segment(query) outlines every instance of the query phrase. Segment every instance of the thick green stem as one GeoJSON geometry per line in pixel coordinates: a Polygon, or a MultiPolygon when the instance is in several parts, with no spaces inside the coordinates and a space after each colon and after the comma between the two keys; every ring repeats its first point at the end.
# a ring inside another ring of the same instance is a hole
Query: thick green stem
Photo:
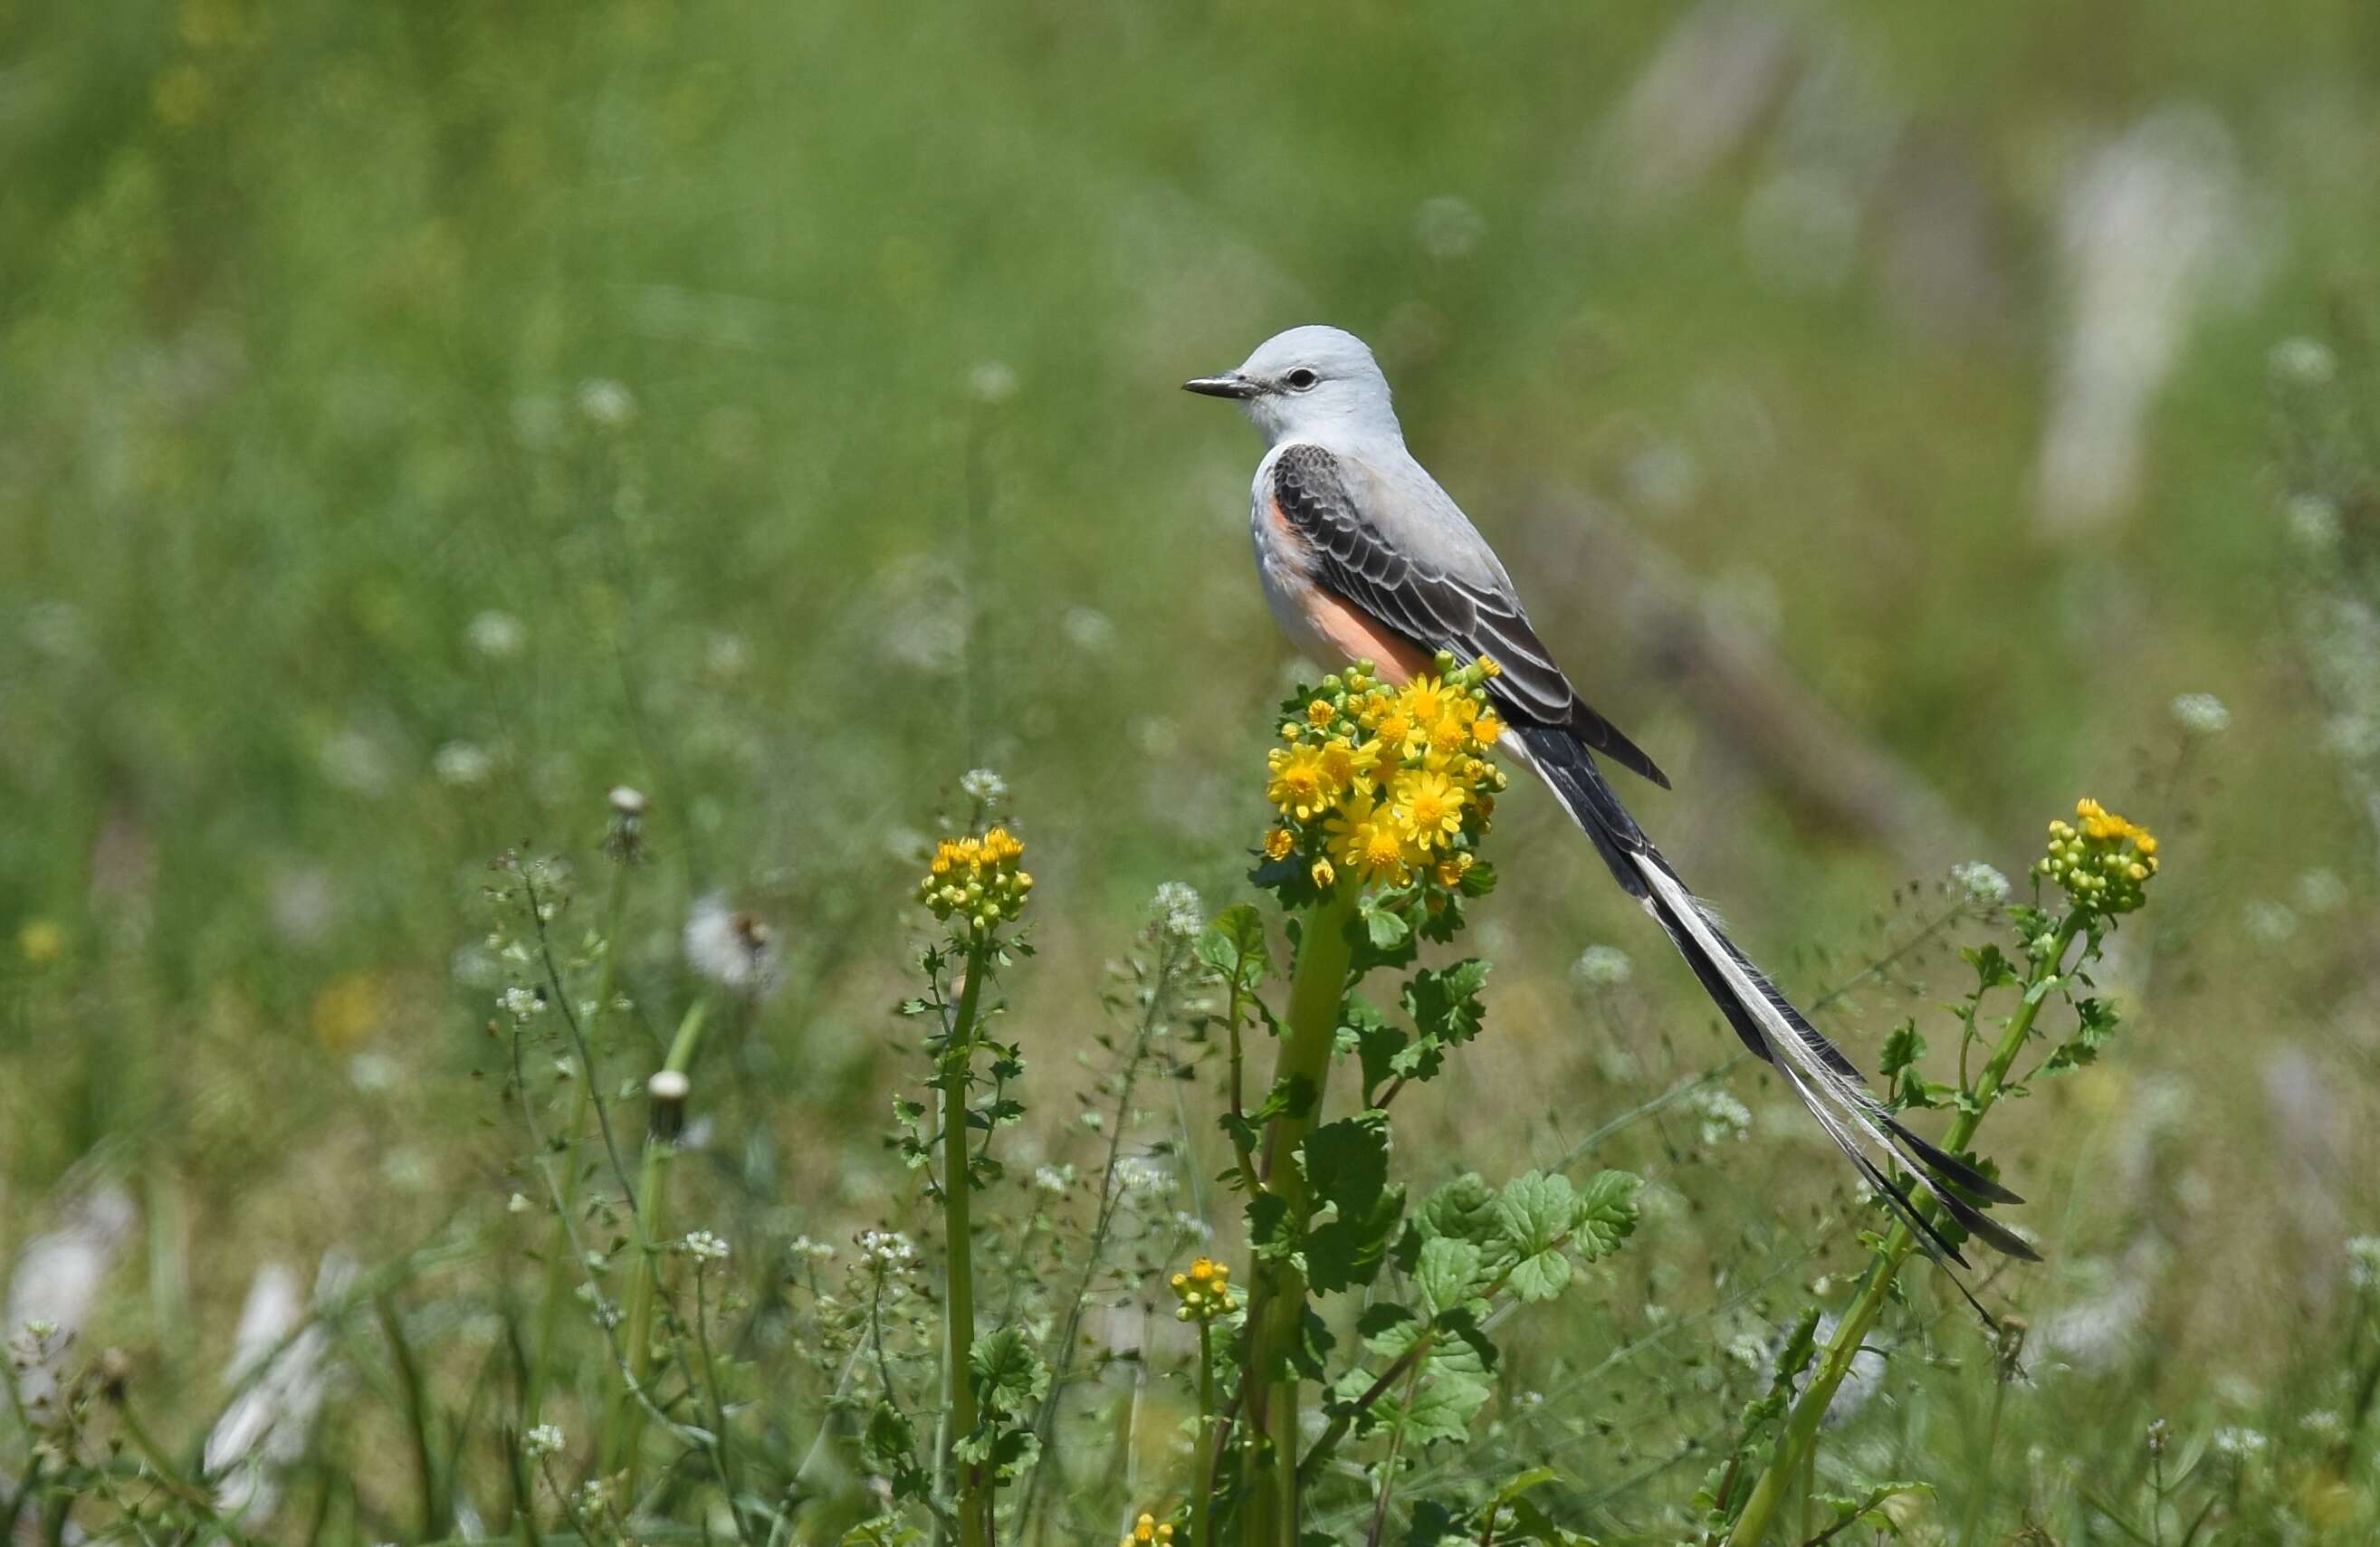
{"type": "MultiPolygon", "coordinates": [[[[654,1124],[648,1134],[639,1170],[638,1198],[638,1254],[632,1281],[625,1324],[628,1375],[615,1397],[611,1423],[607,1426],[602,1455],[603,1474],[626,1471],[625,1497],[636,1498],[638,1454],[646,1410],[638,1394],[649,1385],[652,1366],[652,1332],[662,1249],[667,1234],[667,1178],[677,1148],[675,1126],[654,1124]]],[[[686,1074],[699,1045],[708,1002],[697,999],[683,1017],[664,1062],[664,1071],[686,1074]]]]}
{"type": "MultiPolygon", "coordinates": [[[[1248,1320],[1250,1348],[1246,1371],[1249,1432],[1244,1454],[1245,1508],[1241,1540],[1245,1547],[1296,1547],[1300,1378],[1292,1361],[1307,1311],[1304,1275],[1286,1260],[1257,1263],[1248,1320]]],[[[1352,955],[1347,933],[1356,909],[1356,887],[1344,882],[1311,911],[1301,940],[1274,1084],[1304,1088],[1307,1100],[1271,1120],[1265,1145],[1266,1186],[1286,1204],[1286,1219],[1300,1226],[1312,1207],[1297,1149],[1318,1124],[1352,955]]]]}
{"type": "Polygon", "coordinates": [[[971,1231],[971,1172],[968,1134],[969,1084],[982,983],[988,972],[988,935],[978,930],[969,952],[966,973],[948,1043],[941,1056],[942,1191],[947,1260],[944,1391],[945,1413],[939,1462],[941,1478],[950,1486],[954,1474],[959,1547],[986,1547],[990,1538],[990,1498],[980,1464],[954,1468],[953,1449],[958,1441],[973,1434],[978,1424],[978,1408],[967,1367],[974,1338],[975,1301],[971,1231]]]}
{"type": "MultiPolygon", "coordinates": [[[[1896,1227],[1872,1261],[1858,1291],[1821,1354],[1809,1384],[1792,1407],[1775,1450],[1728,1540],[1730,1547],[1759,1547],[1792,1481],[1814,1450],[1821,1421],[1888,1298],[1899,1270],[1917,1244],[1916,1235],[1905,1222],[1896,1227]]],[[[1955,1154],[1967,1149],[1980,1122],[1995,1102],[2029,1035],[2040,1009],[2051,996],[2045,985],[2058,973],[2066,955],[2087,920],[2079,909],[2061,922],[2048,952],[2029,975],[2024,997],[1973,1089],[1973,1099],[1952,1122],[1943,1146],[1955,1154]]],[[[1929,1197],[1917,1204],[1930,1220],[1936,1210],[1929,1197]]]]}
{"type": "Polygon", "coordinates": [[[1215,1446],[1217,1421],[1212,1354],[1209,1323],[1203,1316],[1197,1320],[1198,1394],[1197,1438],[1194,1450],[1195,1471],[1190,1504],[1190,1547],[1211,1547],[1210,1524],[1220,1454],[1215,1446]]]}

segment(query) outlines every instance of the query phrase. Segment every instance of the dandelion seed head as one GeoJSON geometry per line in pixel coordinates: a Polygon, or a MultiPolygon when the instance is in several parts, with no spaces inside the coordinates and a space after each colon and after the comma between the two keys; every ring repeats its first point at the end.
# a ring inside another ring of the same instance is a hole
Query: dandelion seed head
{"type": "Polygon", "coordinates": [[[635,820],[642,817],[647,812],[649,804],[646,796],[635,788],[624,784],[613,787],[608,793],[607,799],[611,809],[615,816],[625,820],[635,820]]]}
{"type": "Polygon", "coordinates": [[[713,892],[698,900],[690,912],[683,933],[684,952],[690,966],[698,973],[727,988],[764,998],[779,985],[782,950],[775,929],[753,912],[731,909],[722,896],[713,892]]]}
{"type": "Polygon", "coordinates": [[[647,1090],[650,1097],[656,1101],[669,1103],[683,1103],[690,1094],[690,1079],[684,1072],[674,1070],[663,1070],[654,1073],[647,1082],[647,1090]]]}

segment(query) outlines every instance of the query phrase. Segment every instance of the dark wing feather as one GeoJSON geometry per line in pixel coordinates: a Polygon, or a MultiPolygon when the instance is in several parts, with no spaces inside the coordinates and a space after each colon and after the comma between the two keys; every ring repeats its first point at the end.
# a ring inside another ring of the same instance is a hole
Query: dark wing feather
{"type": "Polygon", "coordinates": [[[1383,622],[1426,651],[1448,650],[1463,661],[1488,655],[1503,669],[1490,692],[1513,723],[1567,729],[1586,745],[1665,789],[1670,782],[1654,761],[1618,729],[1581,700],[1531,626],[1515,598],[1467,582],[1396,550],[1363,514],[1332,453],[1313,444],[1294,444],[1284,450],[1273,465],[1272,495],[1283,517],[1311,543],[1320,566],[1317,578],[1327,589],[1383,622]]]}

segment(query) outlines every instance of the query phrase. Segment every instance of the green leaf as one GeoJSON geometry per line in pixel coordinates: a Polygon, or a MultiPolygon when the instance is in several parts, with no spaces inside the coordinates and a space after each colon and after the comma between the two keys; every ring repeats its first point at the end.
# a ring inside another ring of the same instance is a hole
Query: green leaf
{"type": "Polygon", "coordinates": [[[1565,1175],[1531,1171],[1507,1183],[1498,1197],[1495,1213],[1499,1234],[1515,1259],[1530,1257],[1548,1250],[1571,1233],[1579,1219],[1580,1199],[1565,1175]]]}
{"type": "Polygon", "coordinates": [[[1628,1172],[1606,1168],[1589,1180],[1581,1200],[1572,1246],[1584,1262],[1597,1262],[1616,1251],[1622,1240],[1633,1233],[1640,1216],[1638,1195],[1643,1185],[1641,1178],[1628,1172]]]}
{"type": "Polygon", "coordinates": [[[1298,1251],[1300,1231],[1291,1217],[1288,1203],[1276,1192],[1267,1191],[1252,1195],[1245,1210],[1246,1238],[1252,1256],[1258,1260],[1270,1261],[1285,1259],[1298,1251]]]}
{"type": "Polygon", "coordinates": [[[1236,981],[1244,993],[1252,993],[1273,971],[1260,913],[1252,904],[1239,903],[1219,912],[1200,937],[1196,949],[1201,959],[1228,983],[1236,981]]]}
{"type": "Polygon", "coordinates": [[[1013,1324],[977,1339],[969,1354],[969,1370],[978,1400],[987,1412],[1007,1415],[1019,1414],[1040,1400],[1050,1387],[1050,1368],[1039,1358],[1021,1327],[1013,1324]]]}
{"type": "Polygon", "coordinates": [[[1838,1535],[1855,1524],[1879,1529],[1897,1538],[1900,1535],[1900,1523],[1881,1507],[1893,1498],[1934,1493],[1929,1483],[1904,1481],[1876,1483],[1861,1495],[1818,1494],[1814,1502],[1830,1513],[1828,1527],[1838,1535]]]}
{"type": "Polygon", "coordinates": [[[1308,1285],[1318,1293],[1333,1293],[1372,1280],[1402,1212],[1402,1191],[1387,1188],[1388,1159],[1386,1114],[1374,1112],[1320,1126],[1301,1143],[1297,1157],[1318,1212],[1328,1205],[1337,1216],[1308,1233],[1304,1244],[1308,1285]]]}
{"type": "Polygon", "coordinates": [[[1409,1346],[1420,1323],[1420,1317],[1410,1308],[1393,1301],[1377,1300],[1364,1309],[1357,1320],[1356,1330],[1368,1348],[1391,1359],[1409,1346]]]}
{"type": "Polygon", "coordinates": [[[1510,1272],[1507,1287],[1524,1302],[1535,1303],[1557,1298],[1568,1286],[1572,1275],[1571,1261],[1560,1249],[1548,1249],[1522,1259],[1510,1272]]]}
{"type": "Polygon", "coordinates": [[[2017,985],[2022,980],[2016,969],[1997,945],[1988,943],[1981,947],[1963,949],[1961,954],[1978,974],[1977,995],[1994,988],[2017,985]]]}
{"type": "Polygon", "coordinates": [[[1385,953],[1392,951],[1405,943],[1412,932],[1410,925],[1394,912],[1378,907],[1367,900],[1363,910],[1362,916],[1369,942],[1376,950],[1385,953]]]}
{"type": "Polygon", "coordinates": [[[1426,1237],[1451,1237],[1483,1245],[1496,1237],[1498,1194],[1476,1172],[1468,1172],[1440,1186],[1431,1193],[1419,1211],[1419,1225],[1426,1237]]]}
{"type": "Polygon", "coordinates": [[[1357,996],[1350,995],[1342,1008],[1342,1025],[1339,1039],[1342,1045],[1352,1042],[1361,1068],[1366,1106],[1371,1105],[1379,1088],[1395,1076],[1395,1060],[1409,1040],[1403,1029],[1389,1021],[1378,1009],[1357,996]]]}
{"type": "Polygon", "coordinates": [[[1413,1276],[1433,1315],[1450,1310],[1469,1300],[1482,1264],[1482,1252],[1475,1243],[1451,1236],[1440,1236],[1424,1240],[1413,1276]]]}
{"type": "Polygon", "coordinates": [[[1403,1006],[1424,1040],[1434,1039],[1451,1047],[1469,1041],[1479,1033],[1486,1010],[1480,997],[1491,964],[1474,957],[1442,969],[1422,969],[1408,981],[1402,997],[1403,1006]]]}

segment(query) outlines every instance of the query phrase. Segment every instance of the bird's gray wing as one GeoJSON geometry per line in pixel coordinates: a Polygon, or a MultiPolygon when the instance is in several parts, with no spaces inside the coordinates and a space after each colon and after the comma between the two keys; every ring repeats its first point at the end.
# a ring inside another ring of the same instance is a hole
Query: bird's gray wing
{"type": "Polygon", "coordinates": [[[1448,650],[1465,662],[1486,654],[1502,669],[1489,692],[1513,723],[1570,730],[1583,743],[1665,789],[1670,782],[1655,762],[1611,723],[1581,700],[1535,631],[1490,557],[1485,561],[1493,579],[1460,574],[1411,552],[1392,538],[1389,524],[1367,513],[1356,490],[1368,483],[1323,446],[1299,442],[1286,448],[1274,459],[1269,493],[1282,521],[1310,546],[1318,564],[1316,578],[1326,589],[1377,618],[1426,651],[1448,650]]]}

